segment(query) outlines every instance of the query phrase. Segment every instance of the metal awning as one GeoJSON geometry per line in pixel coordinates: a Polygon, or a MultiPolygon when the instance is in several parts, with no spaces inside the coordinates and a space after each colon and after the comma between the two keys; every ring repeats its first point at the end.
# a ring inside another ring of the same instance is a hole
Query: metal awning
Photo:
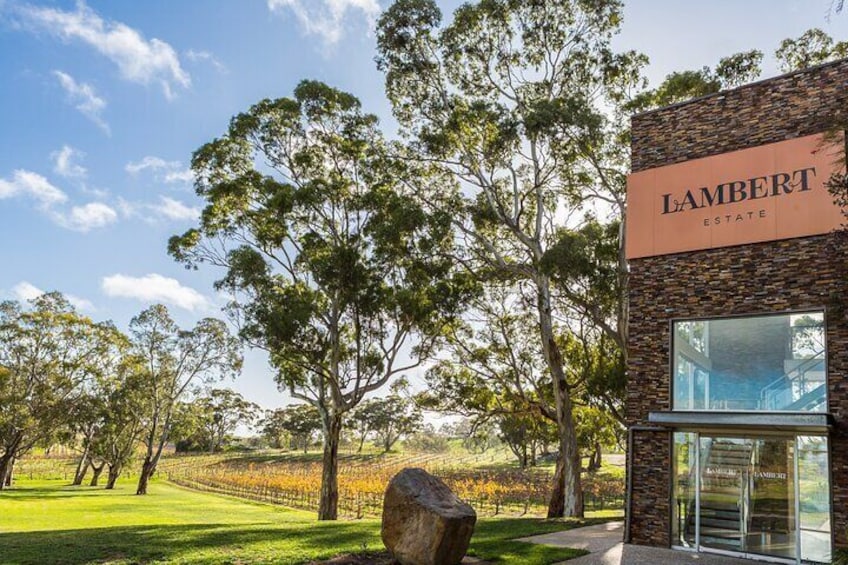
{"type": "Polygon", "coordinates": [[[703,431],[715,430],[722,431],[738,430],[742,431],[815,433],[813,434],[827,433],[834,421],[833,416],[827,413],[769,412],[742,412],[722,411],[718,412],[694,411],[670,411],[666,412],[650,412],[648,420],[651,424],[677,429],[689,429],[703,431]]]}

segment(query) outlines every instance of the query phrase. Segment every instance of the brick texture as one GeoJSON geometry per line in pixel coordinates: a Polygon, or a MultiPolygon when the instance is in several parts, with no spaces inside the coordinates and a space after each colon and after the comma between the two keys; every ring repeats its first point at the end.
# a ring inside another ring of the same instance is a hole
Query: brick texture
{"type": "Polygon", "coordinates": [[[632,171],[637,171],[822,132],[830,128],[835,118],[840,118],[843,123],[848,115],[848,58],[839,61],[763,81],[695,100],[637,115],[632,118],[632,171]]]}
{"type": "MultiPolygon", "coordinates": [[[[628,378],[626,416],[629,425],[647,425],[648,412],[670,410],[670,325],[671,319],[784,312],[793,310],[826,309],[829,409],[837,422],[830,435],[834,543],[838,547],[848,547],[848,306],[848,238],[840,232],[826,235],[631,260],[628,378]]],[[[826,131],[836,116],[848,109],[848,59],[633,117],[633,171],[826,131]]],[[[631,542],[666,547],[670,542],[670,439],[667,432],[634,431],[634,450],[629,456],[632,485],[631,542]]]]}

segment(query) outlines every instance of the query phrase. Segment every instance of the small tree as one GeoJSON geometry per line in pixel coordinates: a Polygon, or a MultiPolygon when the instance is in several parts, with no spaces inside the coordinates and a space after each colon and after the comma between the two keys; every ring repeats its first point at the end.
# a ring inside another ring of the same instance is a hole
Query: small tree
{"type": "Polygon", "coordinates": [[[392,386],[392,394],[383,398],[372,399],[362,403],[351,418],[359,423],[360,441],[359,448],[360,452],[366,435],[371,432],[375,435],[378,445],[386,452],[390,451],[397,441],[403,437],[419,430],[423,423],[422,414],[408,394],[408,385],[405,379],[396,381],[392,386]]]}
{"type": "Polygon", "coordinates": [[[269,438],[281,448],[284,436],[288,438],[290,448],[302,449],[305,454],[313,442],[316,434],[322,430],[322,423],[319,411],[309,404],[298,404],[268,412],[260,425],[264,435],[269,438]]]}
{"type": "Polygon", "coordinates": [[[92,457],[91,448],[97,434],[102,426],[104,413],[103,404],[103,396],[97,391],[87,391],[81,395],[70,409],[67,441],[79,449],[80,453],[73,479],[72,485],[77,486],[81,485],[92,463],[92,457]]]}
{"type": "MultiPolygon", "coordinates": [[[[517,458],[520,468],[524,469],[529,466],[535,466],[537,457],[542,447],[556,442],[556,429],[551,421],[541,418],[537,414],[516,412],[509,414],[502,414],[497,419],[499,436],[517,458]]],[[[579,418],[581,408],[577,407],[576,412],[579,418]]]]}
{"type": "Polygon", "coordinates": [[[197,402],[201,410],[201,422],[204,438],[209,452],[213,453],[221,450],[228,435],[234,432],[239,425],[251,426],[259,416],[260,408],[257,404],[245,400],[241,394],[229,389],[213,389],[207,394],[202,396],[197,402]]]}
{"type": "Polygon", "coordinates": [[[173,413],[170,437],[175,446],[175,451],[179,453],[204,451],[209,449],[208,437],[204,428],[204,420],[207,415],[203,406],[196,399],[189,399],[178,402],[173,413]]]}
{"type": "Polygon", "coordinates": [[[150,401],[149,410],[145,417],[146,429],[143,437],[145,453],[136,494],[146,494],[149,480],[155,471],[164,448],[169,439],[175,410],[178,402],[199,385],[221,378],[238,374],[242,362],[238,340],[231,336],[224,322],[211,318],[202,319],[192,330],[181,330],[170,317],[166,308],[161,305],[155,305],[140,313],[130,322],[130,335],[133,351],[142,365],[145,384],[150,401]]]}
{"type": "Polygon", "coordinates": [[[145,416],[151,412],[152,399],[145,374],[138,362],[138,358],[126,357],[114,375],[103,384],[103,411],[100,427],[92,443],[91,454],[95,471],[92,486],[96,486],[100,474],[105,466],[108,470],[106,489],[113,489],[122,472],[130,463],[139,445],[147,423],[145,416]]]}
{"type": "Polygon", "coordinates": [[[609,413],[594,406],[580,406],[576,413],[578,434],[580,438],[581,445],[589,459],[587,466],[587,471],[596,471],[602,467],[602,450],[615,447],[621,438],[624,430],[620,422],[613,418],[609,413]]]}

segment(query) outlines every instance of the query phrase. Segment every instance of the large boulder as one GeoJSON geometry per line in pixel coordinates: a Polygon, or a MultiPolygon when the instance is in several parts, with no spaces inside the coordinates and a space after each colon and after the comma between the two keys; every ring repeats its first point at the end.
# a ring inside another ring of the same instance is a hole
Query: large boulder
{"type": "Polygon", "coordinates": [[[458,498],[444,482],[419,468],[407,468],[395,475],[388,485],[384,500],[382,523],[382,540],[395,559],[403,565],[456,565],[461,562],[468,548],[476,521],[476,513],[472,507],[458,498]]]}

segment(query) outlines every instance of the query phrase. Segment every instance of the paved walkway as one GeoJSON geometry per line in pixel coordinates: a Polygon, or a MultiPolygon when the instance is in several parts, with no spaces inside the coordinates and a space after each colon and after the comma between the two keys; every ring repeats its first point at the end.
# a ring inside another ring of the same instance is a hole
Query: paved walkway
{"type": "Polygon", "coordinates": [[[520,539],[526,542],[555,546],[584,549],[590,552],[589,555],[566,561],[561,565],[673,565],[685,563],[692,563],[700,565],[751,565],[753,561],[701,553],[695,553],[659,548],[623,544],[623,522],[610,522],[604,524],[520,539]]]}

